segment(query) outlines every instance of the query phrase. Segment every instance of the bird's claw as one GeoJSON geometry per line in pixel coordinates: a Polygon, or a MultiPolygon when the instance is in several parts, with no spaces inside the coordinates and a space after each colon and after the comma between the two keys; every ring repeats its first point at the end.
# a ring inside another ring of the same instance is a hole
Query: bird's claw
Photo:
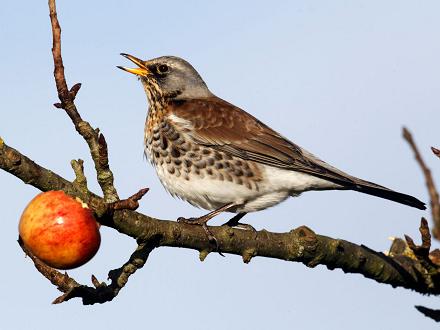
{"type": "Polygon", "coordinates": [[[242,230],[250,231],[254,232],[258,232],[257,231],[252,225],[243,223],[238,223],[232,226],[231,226],[227,223],[226,223],[221,226],[228,226],[232,228],[236,228],[242,230]]]}
{"type": "Polygon", "coordinates": [[[243,217],[239,217],[235,216],[221,226],[228,226],[228,227],[240,229],[245,230],[256,232],[257,231],[254,227],[249,224],[241,223],[238,221],[243,217]]]}
{"type": "Polygon", "coordinates": [[[219,253],[220,255],[224,257],[219,248],[218,240],[217,239],[212,232],[211,232],[206,223],[206,219],[203,218],[205,217],[193,218],[189,218],[179,217],[177,220],[178,223],[184,223],[194,225],[200,225],[206,233],[208,240],[211,244],[215,245],[215,251],[219,253]]]}

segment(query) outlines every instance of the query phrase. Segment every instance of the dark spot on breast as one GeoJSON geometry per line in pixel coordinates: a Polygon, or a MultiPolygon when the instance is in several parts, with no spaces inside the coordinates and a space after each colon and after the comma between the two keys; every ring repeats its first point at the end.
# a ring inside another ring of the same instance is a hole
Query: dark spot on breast
{"type": "Polygon", "coordinates": [[[168,146],[168,142],[165,136],[162,136],[161,141],[161,145],[160,145],[162,149],[165,149],[163,150],[167,149],[168,146]]]}
{"type": "Polygon", "coordinates": [[[172,132],[169,134],[168,133],[168,137],[171,141],[175,141],[180,137],[179,133],[178,133],[174,131],[172,132]]]}
{"type": "Polygon", "coordinates": [[[221,173],[218,174],[218,179],[221,181],[225,180],[224,179],[224,175],[221,173]]]}
{"type": "Polygon", "coordinates": [[[231,182],[233,181],[232,176],[228,174],[225,174],[226,179],[231,182]]]}
{"type": "Polygon", "coordinates": [[[243,166],[241,165],[243,164],[241,160],[236,160],[235,163],[235,165],[239,166],[243,166]]]}
{"type": "Polygon", "coordinates": [[[225,168],[230,168],[230,163],[227,161],[226,161],[223,163],[225,168]]]}
{"type": "Polygon", "coordinates": [[[174,174],[175,172],[175,168],[172,166],[168,166],[167,169],[170,174],[174,174]]]}
{"type": "Polygon", "coordinates": [[[182,164],[182,161],[179,159],[174,159],[173,161],[176,166],[177,164],[177,166],[182,164]]]}
{"type": "Polygon", "coordinates": [[[192,161],[188,159],[184,159],[184,163],[186,167],[191,167],[192,165],[192,161]]]}
{"type": "Polygon", "coordinates": [[[254,176],[253,172],[249,170],[250,171],[246,171],[245,174],[246,177],[250,177],[249,178],[254,176]]]}
{"type": "Polygon", "coordinates": [[[205,168],[206,166],[206,161],[202,160],[195,163],[196,168],[201,169],[205,168]]]}
{"type": "Polygon", "coordinates": [[[165,125],[162,129],[162,134],[164,134],[169,137],[170,135],[171,133],[172,135],[172,127],[169,125],[165,125]]]}
{"type": "Polygon", "coordinates": [[[175,158],[179,158],[180,156],[180,151],[176,148],[173,147],[171,151],[171,156],[175,158]]]}
{"type": "Polygon", "coordinates": [[[215,160],[216,160],[218,161],[223,159],[222,155],[218,152],[215,152],[214,155],[215,160]]]}
{"type": "Polygon", "coordinates": [[[203,155],[208,155],[212,152],[208,149],[203,149],[202,152],[203,155]]]}
{"type": "Polygon", "coordinates": [[[206,170],[208,175],[213,175],[213,172],[211,168],[209,168],[206,170]]]}
{"type": "Polygon", "coordinates": [[[188,181],[189,181],[189,176],[187,175],[185,175],[185,180],[188,181]]]}
{"type": "Polygon", "coordinates": [[[252,187],[250,182],[248,180],[246,183],[246,187],[251,190],[252,190],[252,187]]]}
{"type": "Polygon", "coordinates": [[[198,169],[196,169],[195,172],[196,175],[200,175],[200,170],[198,169]]]}
{"type": "Polygon", "coordinates": [[[243,184],[243,180],[241,178],[237,178],[236,181],[237,184],[242,185],[243,184]]]}
{"type": "Polygon", "coordinates": [[[243,176],[243,174],[244,174],[242,170],[238,168],[237,167],[234,171],[234,175],[239,176],[243,176]]]}
{"type": "Polygon", "coordinates": [[[209,158],[208,157],[207,162],[209,166],[213,166],[215,161],[214,160],[213,158],[209,158]]]}
{"type": "Polygon", "coordinates": [[[223,164],[219,162],[215,164],[216,169],[223,169],[223,164]]]}
{"type": "Polygon", "coordinates": [[[155,151],[154,154],[156,158],[159,158],[160,156],[159,152],[155,151]]]}
{"type": "Polygon", "coordinates": [[[197,158],[197,156],[194,152],[190,152],[189,154],[188,152],[188,157],[193,158],[197,158]]]}

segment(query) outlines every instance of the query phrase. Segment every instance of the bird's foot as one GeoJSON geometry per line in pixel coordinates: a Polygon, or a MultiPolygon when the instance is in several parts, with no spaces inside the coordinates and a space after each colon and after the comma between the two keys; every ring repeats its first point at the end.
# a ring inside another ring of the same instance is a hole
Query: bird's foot
{"type": "Polygon", "coordinates": [[[215,251],[219,253],[220,255],[225,256],[220,252],[218,242],[216,238],[212,232],[211,232],[206,223],[210,219],[208,219],[204,216],[196,218],[189,218],[179,217],[176,222],[183,223],[194,225],[198,225],[202,227],[205,232],[210,243],[215,245],[215,251]]]}
{"type": "Polygon", "coordinates": [[[218,242],[216,238],[213,234],[209,229],[206,223],[211,219],[220,213],[226,211],[235,205],[234,203],[225,204],[225,205],[203,216],[196,218],[188,218],[180,217],[176,220],[181,223],[185,223],[195,225],[201,225],[206,234],[210,243],[214,244],[216,248],[215,251],[219,253],[221,256],[225,256],[220,252],[218,242]]]}

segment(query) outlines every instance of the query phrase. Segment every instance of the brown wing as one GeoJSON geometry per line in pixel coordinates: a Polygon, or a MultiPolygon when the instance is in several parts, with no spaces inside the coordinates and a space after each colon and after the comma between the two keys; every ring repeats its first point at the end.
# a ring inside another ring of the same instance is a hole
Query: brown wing
{"type": "Polygon", "coordinates": [[[193,139],[199,143],[222,151],[241,158],[280,168],[303,172],[335,182],[344,186],[352,186],[356,184],[352,177],[318,159],[264,124],[254,117],[237,107],[217,97],[213,97],[206,99],[198,99],[176,102],[170,108],[173,114],[192,123],[194,129],[189,132],[193,139]]]}
{"type": "Polygon", "coordinates": [[[329,165],[285,138],[249,114],[235,106],[217,97],[213,97],[206,99],[198,99],[182,101],[177,101],[168,108],[172,114],[191,123],[192,129],[187,132],[199,143],[222,151],[241,158],[276,167],[306,173],[339,184],[342,189],[349,189],[391,200],[423,210],[427,208],[424,203],[412,196],[397,192],[382,186],[349,175],[329,165]]]}
{"type": "Polygon", "coordinates": [[[412,196],[397,192],[382,186],[349,175],[329,165],[285,138],[249,114],[235,106],[217,97],[213,97],[206,99],[197,99],[181,101],[176,101],[170,105],[168,110],[174,115],[191,123],[192,129],[187,132],[199,143],[222,151],[241,158],[276,167],[306,173],[339,184],[342,189],[350,189],[387,199],[424,210],[425,204],[412,196]]]}

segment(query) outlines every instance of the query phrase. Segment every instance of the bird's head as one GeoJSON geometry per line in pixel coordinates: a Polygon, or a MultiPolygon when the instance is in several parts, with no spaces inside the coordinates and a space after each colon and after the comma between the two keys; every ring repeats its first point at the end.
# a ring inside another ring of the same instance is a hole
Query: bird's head
{"type": "Polygon", "coordinates": [[[198,73],[190,63],[178,57],[172,56],[164,56],[144,61],[131,55],[122,53],[121,55],[125,57],[137,65],[137,68],[129,68],[118,66],[118,68],[138,76],[142,83],[147,94],[150,103],[166,99],[180,99],[203,98],[208,97],[212,95],[207,86],[198,73]]]}

